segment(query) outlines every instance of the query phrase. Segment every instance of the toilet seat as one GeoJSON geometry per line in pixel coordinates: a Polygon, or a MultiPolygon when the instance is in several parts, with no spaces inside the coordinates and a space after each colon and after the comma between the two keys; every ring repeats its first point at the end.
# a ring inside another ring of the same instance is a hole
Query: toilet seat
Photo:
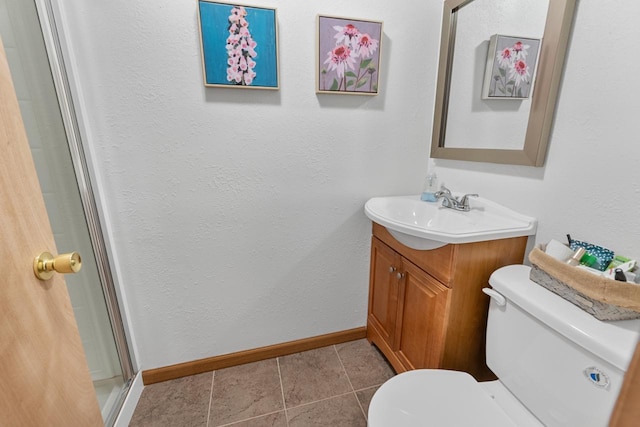
{"type": "Polygon", "coordinates": [[[368,414],[368,427],[415,427],[419,426],[476,427],[512,427],[517,425],[496,402],[488,392],[469,374],[456,371],[423,369],[405,372],[390,379],[377,390],[370,404],[368,414]]]}

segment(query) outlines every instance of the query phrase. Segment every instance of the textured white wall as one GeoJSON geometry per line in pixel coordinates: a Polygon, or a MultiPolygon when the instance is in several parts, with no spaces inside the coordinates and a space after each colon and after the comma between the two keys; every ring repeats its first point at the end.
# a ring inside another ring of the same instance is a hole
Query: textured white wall
{"type": "MultiPolygon", "coordinates": [[[[64,1],[63,24],[74,54],[89,123],[90,145],[99,159],[96,168],[102,180],[123,283],[132,314],[142,369],[146,369],[365,325],[370,225],[361,209],[370,196],[419,192],[428,157],[442,2],[409,0],[391,5],[386,0],[305,2],[251,1],[252,5],[278,7],[280,46],[281,90],[277,92],[203,88],[202,83],[195,1],[98,2],[64,1]],[[376,98],[314,94],[315,17],[317,13],[384,20],[382,92],[376,98]]],[[[535,168],[436,160],[439,176],[455,190],[477,192],[540,220],[538,241],[563,237],[568,231],[575,237],[602,243],[630,255],[640,256],[638,219],[640,150],[637,137],[639,83],[631,71],[639,64],[628,43],[640,37],[637,20],[640,4],[626,0],[614,8],[604,2],[580,1],[546,167],[535,168]]]]}
{"type": "Polygon", "coordinates": [[[90,129],[90,143],[97,159],[120,265],[121,279],[129,301],[141,365],[145,369],[363,326],[366,320],[370,223],[363,213],[364,202],[374,195],[419,192],[428,156],[426,137],[430,127],[441,9],[441,2],[411,2],[411,10],[379,1],[278,2],[254,0],[250,5],[278,7],[281,83],[280,91],[203,88],[196,1],[94,2],[64,1],[63,24],[73,50],[90,129]],[[317,13],[384,21],[382,93],[376,97],[315,95],[315,33],[317,13]]]}

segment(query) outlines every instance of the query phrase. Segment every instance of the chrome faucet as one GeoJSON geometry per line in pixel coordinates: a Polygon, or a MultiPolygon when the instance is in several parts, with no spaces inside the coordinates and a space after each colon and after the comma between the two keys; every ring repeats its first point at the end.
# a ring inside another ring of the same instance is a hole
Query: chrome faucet
{"type": "Polygon", "coordinates": [[[465,212],[470,210],[469,197],[478,197],[478,194],[466,194],[460,198],[453,196],[450,190],[443,185],[442,185],[440,190],[434,193],[437,200],[442,199],[442,206],[448,208],[465,212]]]}

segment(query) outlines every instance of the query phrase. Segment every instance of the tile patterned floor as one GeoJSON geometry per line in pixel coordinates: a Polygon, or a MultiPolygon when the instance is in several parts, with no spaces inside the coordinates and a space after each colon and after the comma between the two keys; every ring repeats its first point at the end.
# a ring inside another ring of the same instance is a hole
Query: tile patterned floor
{"type": "Polygon", "coordinates": [[[394,375],[393,370],[376,348],[364,339],[276,358],[145,386],[129,427],[187,427],[299,427],[316,426],[349,427],[366,426],[366,416],[370,400],[379,386],[394,375]]]}

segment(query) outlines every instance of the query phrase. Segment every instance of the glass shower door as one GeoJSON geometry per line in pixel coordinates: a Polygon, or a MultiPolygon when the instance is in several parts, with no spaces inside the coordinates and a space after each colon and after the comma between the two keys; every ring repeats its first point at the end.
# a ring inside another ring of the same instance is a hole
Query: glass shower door
{"type": "Polygon", "coordinates": [[[87,171],[79,171],[85,158],[79,159],[70,146],[47,54],[36,6],[33,0],[0,0],[0,33],[4,44],[29,141],[55,239],[58,253],[77,251],[82,255],[82,269],[76,274],[65,277],[91,374],[105,423],[112,424],[121,406],[132,375],[131,364],[112,282],[101,233],[92,222],[97,222],[96,213],[89,210],[96,207],[90,189],[80,188],[78,176],[87,171]]]}

